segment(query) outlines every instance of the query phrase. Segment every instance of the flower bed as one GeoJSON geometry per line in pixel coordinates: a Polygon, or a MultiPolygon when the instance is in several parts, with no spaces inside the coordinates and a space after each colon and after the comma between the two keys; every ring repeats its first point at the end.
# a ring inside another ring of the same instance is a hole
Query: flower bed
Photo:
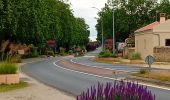
{"type": "Polygon", "coordinates": [[[0,84],[14,84],[19,83],[19,74],[18,73],[16,74],[8,74],[0,75],[0,84]]]}
{"type": "Polygon", "coordinates": [[[18,70],[17,66],[15,64],[7,63],[1,63],[0,66],[0,84],[12,84],[19,83],[19,73],[17,72],[18,70]]]}
{"type": "Polygon", "coordinates": [[[108,82],[104,88],[104,85],[100,83],[99,82],[97,87],[95,86],[91,86],[91,88],[86,90],[88,91],[87,92],[83,92],[80,96],[77,96],[77,100],[155,100],[155,95],[152,94],[151,91],[148,90],[147,87],[145,87],[141,85],[136,84],[131,82],[127,82],[127,83],[123,81],[119,82],[114,82],[114,84],[112,84],[108,82]]]}

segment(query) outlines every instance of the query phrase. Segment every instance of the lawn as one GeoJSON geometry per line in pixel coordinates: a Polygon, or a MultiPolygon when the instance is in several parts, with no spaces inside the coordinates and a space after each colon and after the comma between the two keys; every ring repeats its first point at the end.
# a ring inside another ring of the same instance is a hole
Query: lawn
{"type": "Polygon", "coordinates": [[[139,73],[133,74],[135,76],[147,78],[152,79],[158,80],[164,82],[170,82],[170,71],[154,71],[150,72],[147,72],[143,74],[139,73]]]}
{"type": "Polygon", "coordinates": [[[119,64],[129,64],[130,62],[130,60],[121,58],[122,57],[115,58],[111,57],[107,58],[101,58],[103,57],[99,58],[101,57],[97,57],[93,59],[94,61],[106,63],[119,64]]]}
{"type": "Polygon", "coordinates": [[[18,89],[24,88],[29,86],[27,82],[21,82],[17,84],[7,85],[0,85],[0,92],[6,92],[18,89]]]}

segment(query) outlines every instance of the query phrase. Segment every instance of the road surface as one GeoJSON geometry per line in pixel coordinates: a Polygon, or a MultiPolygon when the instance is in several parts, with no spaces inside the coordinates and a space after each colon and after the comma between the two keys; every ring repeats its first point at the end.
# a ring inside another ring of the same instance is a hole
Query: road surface
{"type": "MultiPolygon", "coordinates": [[[[60,57],[58,58],[48,58],[47,60],[41,61],[36,62],[27,64],[23,66],[22,67],[22,71],[32,77],[45,84],[55,88],[58,89],[62,90],[71,94],[75,96],[80,94],[81,93],[85,90],[92,85],[96,84],[99,82],[105,83],[108,82],[112,82],[113,80],[100,77],[95,76],[93,75],[85,74],[73,71],[63,69],[61,64],[59,67],[56,61],[58,61],[65,58],[60,57]],[[53,63],[56,62],[56,65],[53,63]]],[[[170,91],[168,90],[156,88],[151,87],[147,87],[156,95],[156,100],[170,100],[170,91]]],[[[92,56],[90,55],[92,54],[96,54],[93,52],[91,52],[91,54],[89,52],[88,56],[92,56]]],[[[68,61],[68,58],[67,59],[68,61]]]]}

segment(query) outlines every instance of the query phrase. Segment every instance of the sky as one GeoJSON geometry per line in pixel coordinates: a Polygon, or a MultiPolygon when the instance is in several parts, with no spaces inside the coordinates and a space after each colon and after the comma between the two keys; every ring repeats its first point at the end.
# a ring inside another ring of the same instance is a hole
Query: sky
{"type": "Polygon", "coordinates": [[[80,17],[85,19],[87,25],[88,24],[90,28],[90,39],[94,41],[95,40],[97,36],[97,32],[95,28],[95,26],[97,22],[98,21],[94,18],[99,16],[97,16],[98,10],[91,7],[95,7],[101,10],[101,7],[102,9],[107,1],[108,0],[70,0],[71,4],[71,10],[72,8],[74,12],[73,12],[76,17],[80,17]]]}

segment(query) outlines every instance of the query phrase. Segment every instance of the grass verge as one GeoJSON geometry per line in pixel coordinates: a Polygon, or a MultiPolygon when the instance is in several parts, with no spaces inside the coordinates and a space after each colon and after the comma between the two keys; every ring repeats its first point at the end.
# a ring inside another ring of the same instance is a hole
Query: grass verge
{"type": "Polygon", "coordinates": [[[97,57],[93,59],[94,61],[99,62],[107,63],[116,64],[129,64],[131,62],[129,60],[121,58],[122,57],[115,58],[109,57],[111,58],[103,58],[97,57]]]}
{"type": "Polygon", "coordinates": [[[136,73],[132,75],[134,76],[141,77],[151,79],[153,79],[164,82],[170,82],[170,71],[151,71],[153,72],[148,72],[143,74],[141,73],[136,73]]]}
{"type": "Polygon", "coordinates": [[[17,84],[7,85],[0,85],[0,94],[2,92],[6,92],[18,89],[24,88],[29,86],[27,82],[22,82],[21,80],[21,82],[17,84]]]}

